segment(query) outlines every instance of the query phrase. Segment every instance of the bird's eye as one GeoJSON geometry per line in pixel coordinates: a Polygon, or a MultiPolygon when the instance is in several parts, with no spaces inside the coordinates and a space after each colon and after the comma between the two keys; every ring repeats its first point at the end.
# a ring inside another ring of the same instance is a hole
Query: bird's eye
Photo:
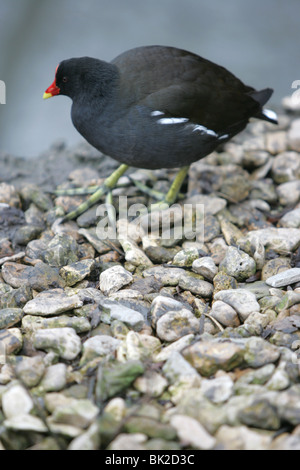
{"type": "Polygon", "coordinates": [[[63,83],[69,82],[68,81],[68,77],[64,76],[62,79],[63,83]]]}

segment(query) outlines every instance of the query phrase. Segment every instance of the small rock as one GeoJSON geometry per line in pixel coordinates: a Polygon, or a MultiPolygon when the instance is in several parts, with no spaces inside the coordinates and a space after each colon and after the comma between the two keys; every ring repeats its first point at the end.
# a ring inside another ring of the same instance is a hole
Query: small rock
{"type": "Polygon", "coordinates": [[[182,445],[186,446],[190,446],[197,449],[206,450],[210,450],[214,448],[216,444],[216,439],[208,433],[204,427],[195,419],[191,417],[183,415],[175,414],[170,418],[170,424],[176,429],[177,433],[182,445]]]}
{"type": "Polygon", "coordinates": [[[138,333],[130,330],[127,334],[125,339],[118,349],[117,355],[118,360],[126,361],[135,361],[139,360],[144,361],[155,358],[156,354],[160,352],[161,346],[159,339],[153,336],[145,334],[138,333]]]}
{"type": "Polygon", "coordinates": [[[178,340],[179,338],[191,333],[196,334],[199,332],[200,326],[200,321],[189,310],[183,309],[180,311],[176,311],[174,312],[170,311],[159,318],[156,325],[156,330],[158,337],[162,340],[170,342],[178,340]]]}
{"type": "Polygon", "coordinates": [[[211,241],[220,235],[220,224],[216,217],[210,214],[205,214],[204,225],[204,239],[201,241],[206,243],[211,241]]]}
{"type": "Polygon", "coordinates": [[[112,356],[120,343],[120,340],[114,338],[110,336],[104,335],[96,335],[91,338],[87,339],[83,344],[83,352],[80,364],[83,365],[97,357],[106,356],[104,357],[112,356]]]}
{"type": "Polygon", "coordinates": [[[105,295],[109,295],[118,291],[118,290],[132,282],[133,278],[132,274],[124,269],[122,266],[114,266],[104,271],[100,275],[100,289],[105,295]]]}
{"type": "Polygon", "coordinates": [[[300,242],[300,229],[292,228],[279,228],[271,227],[269,228],[261,229],[253,231],[248,232],[245,238],[250,240],[250,243],[253,238],[258,238],[265,247],[273,250],[280,253],[285,252],[292,252],[299,246],[300,242]]]}
{"type": "Polygon", "coordinates": [[[290,259],[281,257],[279,257],[274,259],[267,261],[263,267],[262,272],[261,279],[265,281],[269,278],[274,276],[282,272],[284,272],[290,269],[291,267],[291,263],[290,259]]]}
{"type": "Polygon", "coordinates": [[[292,268],[275,275],[266,279],[266,283],[271,286],[276,288],[281,287],[287,286],[298,282],[300,281],[300,268],[292,268]]]}
{"type": "Polygon", "coordinates": [[[189,335],[184,336],[167,346],[161,349],[161,350],[155,357],[155,361],[158,362],[165,361],[170,358],[170,356],[185,349],[193,340],[194,339],[194,335],[193,334],[189,334],[189,335]]]}
{"type": "Polygon", "coordinates": [[[140,266],[144,268],[148,268],[152,266],[153,265],[151,261],[142,250],[138,247],[136,243],[128,238],[127,239],[123,238],[125,239],[120,239],[119,241],[125,253],[125,259],[129,262],[135,266],[140,266]]]}
{"type": "Polygon", "coordinates": [[[219,271],[216,275],[213,280],[214,288],[214,294],[215,296],[217,292],[230,289],[237,289],[238,285],[236,280],[234,277],[230,276],[225,273],[221,271],[219,271]]]}
{"type": "Polygon", "coordinates": [[[218,369],[229,371],[237,367],[243,363],[243,350],[236,344],[229,342],[198,341],[185,349],[183,352],[184,356],[197,371],[202,375],[208,377],[214,374],[218,369]]]}
{"type": "Polygon", "coordinates": [[[103,254],[109,252],[111,248],[108,244],[103,242],[97,235],[97,229],[93,227],[86,229],[82,228],[78,230],[78,234],[81,235],[88,240],[88,241],[94,248],[99,254],[103,254]]]}
{"type": "Polygon", "coordinates": [[[280,204],[284,206],[293,206],[299,201],[300,197],[300,181],[289,181],[291,182],[284,183],[278,186],[277,187],[277,193],[279,197],[280,204]]]}
{"type": "Polygon", "coordinates": [[[280,427],[280,419],[277,413],[275,407],[265,398],[254,398],[251,403],[238,412],[238,418],[240,422],[248,426],[256,428],[271,430],[278,430],[280,427]]]}
{"type": "Polygon", "coordinates": [[[265,147],[267,151],[274,155],[276,155],[281,152],[285,152],[286,149],[288,144],[287,140],[287,136],[285,131],[274,131],[272,132],[266,133],[265,137],[266,141],[265,147]]]}
{"type": "Polygon", "coordinates": [[[187,250],[182,250],[178,252],[175,256],[173,260],[173,264],[180,267],[185,266],[189,267],[192,266],[193,262],[199,257],[199,253],[197,249],[195,248],[191,248],[187,250]]]}
{"type": "Polygon", "coordinates": [[[9,262],[5,263],[2,269],[2,274],[5,282],[15,288],[19,288],[25,286],[27,286],[39,292],[51,288],[65,287],[65,282],[60,276],[57,269],[49,266],[41,261],[34,266],[26,266],[21,264],[9,262]]]}
{"type": "Polygon", "coordinates": [[[27,205],[32,202],[42,211],[47,211],[52,209],[53,205],[52,201],[50,196],[44,192],[36,185],[32,184],[28,184],[22,188],[20,193],[23,200],[26,201],[27,205]]]}
{"type": "Polygon", "coordinates": [[[300,155],[296,152],[289,151],[287,152],[281,153],[274,158],[272,168],[273,177],[275,182],[279,184],[285,183],[289,181],[293,181],[299,179],[300,175],[300,155]]]}
{"type": "Polygon", "coordinates": [[[280,418],[286,422],[288,422],[294,426],[300,425],[300,388],[299,384],[293,386],[287,390],[280,393],[276,401],[276,404],[280,418]]]}
{"type": "Polygon", "coordinates": [[[39,294],[32,300],[26,303],[24,307],[24,313],[32,315],[38,315],[43,316],[54,315],[75,309],[83,306],[83,302],[79,298],[77,295],[68,296],[62,291],[58,290],[56,291],[52,290],[51,292],[43,292],[39,294]]]}
{"type": "Polygon", "coordinates": [[[78,261],[78,246],[75,240],[69,235],[63,233],[59,233],[50,241],[46,249],[43,254],[43,260],[48,264],[53,267],[62,267],[73,263],[78,261]]]}
{"type": "MultiPolygon", "coordinates": [[[[182,381],[188,377],[194,379],[195,383],[199,385],[201,380],[200,376],[194,367],[192,367],[190,363],[177,351],[173,351],[170,355],[163,367],[163,372],[169,381],[173,384],[177,382],[182,381]]],[[[175,343],[171,344],[174,345],[175,343]]]]}
{"type": "Polygon", "coordinates": [[[94,260],[90,259],[84,259],[82,260],[67,266],[61,268],[59,272],[61,277],[65,280],[68,286],[72,286],[76,284],[84,279],[91,274],[91,272],[95,264],[94,260]]]}
{"type": "Polygon", "coordinates": [[[56,353],[63,359],[68,360],[72,360],[76,358],[81,351],[81,342],[74,329],[70,328],[53,328],[55,329],[38,330],[35,334],[33,343],[35,348],[44,350],[48,351],[52,351],[56,353]]]}
{"type": "Polygon", "coordinates": [[[264,450],[269,449],[272,440],[272,436],[268,434],[263,434],[260,432],[254,431],[250,429],[245,426],[239,426],[235,427],[224,425],[219,428],[216,434],[216,438],[218,443],[226,450],[248,450],[246,451],[255,450],[264,450]]]}
{"type": "Polygon", "coordinates": [[[101,320],[109,324],[114,320],[117,320],[124,323],[134,330],[138,331],[142,329],[144,325],[145,321],[144,317],[141,313],[137,311],[127,307],[118,302],[103,298],[100,303],[103,310],[101,320]]]}
{"type": "Polygon", "coordinates": [[[183,276],[179,280],[178,284],[181,289],[190,291],[194,294],[202,297],[207,298],[211,297],[213,293],[213,286],[209,282],[202,280],[198,275],[189,272],[185,272],[183,276]]]}
{"type": "Polygon", "coordinates": [[[233,276],[239,281],[245,280],[255,274],[256,270],[256,264],[253,258],[247,254],[236,248],[232,246],[229,246],[225,257],[220,266],[229,276],[233,276]]]}
{"type": "Polygon", "coordinates": [[[204,258],[199,258],[194,261],[192,265],[192,270],[196,273],[202,275],[202,276],[210,281],[212,281],[215,276],[218,272],[218,269],[215,264],[212,258],[208,257],[202,257],[204,258]]]}
{"type": "Polygon", "coordinates": [[[40,385],[42,389],[46,392],[57,392],[64,389],[67,383],[67,368],[65,364],[59,363],[48,367],[40,385]]]}
{"type": "Polygon", "coordinates": [[[251,313],[260,311],[260,307],[258,303],[254,294],[245,289],[230,289],[217,292],[214,297],[214,300],[220,300],[226,303],[236,310],[242,321],[244,321],[251,313]]]}
{"type": "Polygon", "coordinates": [[[9,309],[4,309],[0,310],[0,330],[9,328],[15,325],[21,321],[23,316],[23,312],[21,309],[11,308],[7,308],[9,309]]]}
{"type": "Polygon", "coordinates": [[[227,375],[222,375],[219,377],[217,377],[211,380],[202,380],[201,385],[201,392],[211,401],[216,404],[220,404],[226,402],[233,394],[234,384],[231,378],[227,375]]]}
{"type": "Polygon", "coordinates": [[[21,359],[17,364],[15,369],[17,377],[29,388],[36,386],[40,381],[44,374],[45,370],[45,365],[43,360],[41,356],[28,357],[24,356],[17,359],[21,359]]]}
{"type": "Polygon", "coordinates": [[[108,445],[108,450],[113,451],[136,451],[145,450],[145,447],[143,445],[147,440],[147,436],[142,433],[135,433],[127,434],[119,433],[115,439],[108,445]]]}
{"type": "Polygon", "coordinates": [[[300,226],[300,208],[297,208],[286,213],[280,220],[280,224],[282,227],[291,228],[299,228],[300,226]]]}
{"type": "Polygon", "coordinates": [[[249,194],[250,188],[249,180],[243,175],[237,174],[229,177],[225,179],[220,188],[220,192],[226,196],[231,200],[238,202],[242,201],[247,198],[249,194]]]}
{"type": "Polygon", "coordinates": [[[209,195],[196,194],[198,195],[192,196],[190,197],[185,199],[185,204],[195,204],[203,205],[204,207],[205,214],[209,214],[214,215],[216,214],[225,208],[227,203],[226,200],[221,198],[209,195]]]}
{"type": "Polygon", "coordinates": [[[11,329],[4,330],[0,330],[0,348],[1,354],[7,354],[5,355],[16,354],[22,347],[23,343],[23,339],[21,331],[17,328],[9,328],[11,329]]]}
{"type": "Polygon", "coordinates": [[[8,429],[16,431],[30,431],[38,433],[46,433],[48,430],[47,426],[44,424],[40,418],[27,414],[21,414],[19,415],[15,415],[10,418],[5,420],[3,424],[8,429]]]}
{"type": "Polygon", "coordinates": [[[25,332],[32,332],[36,331],[40,329],[55,328],[63,328],[67,327],[72,328],[78,333],[86,333],[90,331],[92,327],[90,323],[87,318],[73,316],[63,315],[52,317],[46,318],[34,315],[24,315],[22,322],[22,327],[25,332]]]}
{"type": "Polygon", "coordinates": [[[210,312],[210,315],[218,321],[224,326],[227,327],[232,327],[234,328],[239,326],[240,325],[240,321],[236,311],[229,305],[226,303],[218,300],[213,303],[212,308],[210,312]]]}
{"type": "Polygon", "coordinates": [[[13,185],[10,185],[4,182],[0,183],[0,203],[4,204],[8,204],[9,206],[14,207],[20,209],[21,207],[21,203],[19,195],[13,185]]]}
{"type": "Polygon", "coordinates": [[[30,413],[34,406],[33,402],[30,396],[23,386],[17,383],[15,383],[6,390],[2,395],[2,409],[4,414],[6,418],[10,419],[16,416],[25,415],[30,413]]]}
{"type": "Polygon", "coordinates": [[[172,298],[164,296],[158,295],[160,296],[155,297],[151,305],[151,312],[152,324],[154,328],[159,318],[165,314],[170,311],[181,311],[185,306],[180,302],[172,298]]]}
{"type": "Polygon", "coordinates": [[[261,367],[267,364],[276,362],[280,356],[280,351],[278,348],[262,338],[258,337],[252,337],[247,340],[245,346],[244,359],[248,366],[255,368],[261,367]]]}
{"type": "Polygon", "coordinates": [[[66,405],[58,406],[54,411],[52,417],[55,422],[69,425],[81,428],[85,428],[91,424],[99,413],[98,407],[93,404],[90,400],[84,399],[73,399],[71,403],[66,405]]]}
{"type": "Polygon", "coordinates": [[[288,139],[289,148],[297,152],[300,152],[300,119],[294,119],[296,120],[292,121],[290,129],[289,129],[287,137],[288,139]]]}
{"type": "Polygon", "coordinates": [[[150,397],[159,397],[164,391],[168,385],[168,381],[161,375],[158,372],[149,370],[142,376],[137,378],[134,383],[134,386],[140,393],[145,394],[150,397]]]}

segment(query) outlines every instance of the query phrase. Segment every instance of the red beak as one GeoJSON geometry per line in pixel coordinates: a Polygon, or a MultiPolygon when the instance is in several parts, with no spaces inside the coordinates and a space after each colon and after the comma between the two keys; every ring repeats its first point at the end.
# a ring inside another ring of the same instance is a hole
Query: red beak
{"type": "MultiPolygon", "coordinates": [[[[48,87],[43,96],[43,99],[46,99],[54,96],[59,94],[60,93],[60,89],[56,84],[56,78],[55,78],[53,83],[48,87]]],[[[57,72],[57,68],[58,68],[57,66],[56,70],[57,72]]]]}

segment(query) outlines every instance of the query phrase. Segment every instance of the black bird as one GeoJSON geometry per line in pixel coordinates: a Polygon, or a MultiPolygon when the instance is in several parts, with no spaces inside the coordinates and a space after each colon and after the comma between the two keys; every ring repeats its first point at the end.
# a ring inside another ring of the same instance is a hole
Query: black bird
{"type": "Polygon", "coordinates": [[[88,200],[77,210],[67,215],[68,219],[76,217],[100,199],[107,190],[112,189],[129,166],[152,169],[182,167],[164,200],[171,205],[175,200],[191,163],[200,159],[212,152],[220,144],[226,142],[245,128],[251,116],[277,124],[276,112],[262,108],[274,92],[269,88],[258,91],[244,84],[225,68],[185,50],[162,46],[148,46],[133,49],[125,52],[109,63],[94,58],[84,57],[65,60],[58,65],[54,81],[44,94],[44,99],[57,95],[68,95],[73,101],[71,115],[74,126],[85,139],[98,150],[123,163],[88,200]]]}

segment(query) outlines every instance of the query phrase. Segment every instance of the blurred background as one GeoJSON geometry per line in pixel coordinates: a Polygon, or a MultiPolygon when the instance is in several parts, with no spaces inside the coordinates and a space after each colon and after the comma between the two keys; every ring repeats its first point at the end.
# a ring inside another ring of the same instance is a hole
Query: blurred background
{"type": "Polygon", "coordinates": [[[137,46],[154,44],[169,45],[187,49],[226,67],[246,83],[257,88],[271,87],[276,89],[270,105],[280,105],[282,97],[292,93],[291,85],[294,80],[300,79],[299,58],[300,32],[300,0],[92,0],[0,0],[0,79],[6,82],[6,104],[0,104],[0,150],[19,156],[35,157],[48,148],[56,140],[63,139],[69,146],[83,140],[71,124],[70,113],[71,101],[65,97],[56,97],[46,101],[42,100],[43,91],[53,82],[56,67],[62,59],[87,55],[109,61],[124,51],[137,46]]]}

